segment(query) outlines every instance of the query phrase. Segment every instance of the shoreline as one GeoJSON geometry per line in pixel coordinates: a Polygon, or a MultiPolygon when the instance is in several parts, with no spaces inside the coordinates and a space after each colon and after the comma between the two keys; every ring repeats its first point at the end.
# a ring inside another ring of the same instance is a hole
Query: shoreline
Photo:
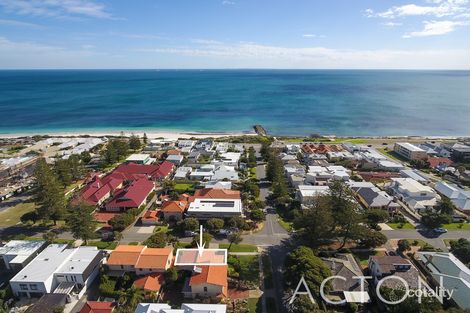
{"type": "Polygon", "coordinates": [[[123,133],[125,137],[133,134],[142,137],[144,133],[146,134],[148,139],[162,138],[174,140],[180,138],[188,139],[189,138],[204,138],[211,137],[215,138],[239,136],[254,136],[258,135],[254,131],[250,132],[203,132],[181,131],[169,131],[147,130],[149,131],[141,130],[104,130],[62,131],[48,131],[26,132],[4,133],[0,133],[0,138],[10,139],[24,137],[29,137],[37,135],[55,137],[84,137],[82,136],[94,137],[121,136],[123,133]]]}
{"type": "MultiPolygon", "coordinates": [[[[54,131],[20,132],[4,133],[0,133],[0,138],[9,139],[25,137],[31,137],[37,135],[55,137],[115,137],[123,135],[127,137],[131,135],[137,135],[141,137],[145,133],[149,139],[164,138],[174,140],[181,138],[185,139],[192,138],[196,138],[200,139],[210,137],[215,138],[245,136],[258,136],[257,132],[251,131],[208,132],[169,130],[136,130],[129,129],[125,130],[94,130],[60,131],[62,130],[54,131]]],[[[470,135],[392,135],[369,135],[365,136],[345,135],[321,135],[326,139],[397,139],[436,140],[454,140],[464,138],[470,138],[470,135]]],[[[286,134],[276,135],[269,135],[268,136],[282,138],[281,140],[291,138],[308,138],[308,135],[290,135],[286,134]]]]}

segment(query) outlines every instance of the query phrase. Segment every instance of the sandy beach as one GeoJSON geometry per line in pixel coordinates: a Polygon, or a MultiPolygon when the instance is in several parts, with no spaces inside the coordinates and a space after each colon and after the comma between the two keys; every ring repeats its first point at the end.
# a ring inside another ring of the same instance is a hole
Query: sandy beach
{"type": "Polygon", "coordinates": [[[253,136],[257,134],[254,132],[213,132],[194,132],[172,131],[162,131],[152,130],[146,131],[138,130],[140,131],[130,130],[104,130],[90,131],[84,130],[82,131],[42,131],[27,133],[10,133],[0,134],[0,138],[14,138],[38,135],[43,135],[65,137],[71,137],[90,136],[95,137],[118,136],[124,134],[124,136],[129,136],[133,134],[142,137],[144,133],[146,134],[149,139],[162,138],[174,140],[180,138],[205,138],[210,137],[217,138],[231,136],[253,136]]]}

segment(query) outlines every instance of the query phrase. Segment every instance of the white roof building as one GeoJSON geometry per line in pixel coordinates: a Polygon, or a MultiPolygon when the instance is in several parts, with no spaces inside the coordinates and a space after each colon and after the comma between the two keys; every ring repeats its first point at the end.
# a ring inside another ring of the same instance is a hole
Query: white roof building
{"type": "Polygon", "coordinates": [[[174,176],[175,179],[183,179],[187,177],[192,171],[193,169],[191,167],[187,167],[183,166],[178,168],[177,169],[174,176]]]}
{"type": "Polygon", "coordinates": [[[445,183],[447,182],[440,181],[435,185],[435,189],[440,193],[449,198],[456,207],[460,210],[467,214],[470,214],[470,190],[464,190],[453,184],[445,183]]]}
{"type": "Polygon", "coordinates": [[[235,167],[231,166],[220,165],[215,169],[214,174],[210,179],[213,180],[217,181],[226,180],[235,181],[239,180],[239,176],[237,170],[236,172],[235,167]]]}
{"type": "Polygon", "coordinates": [[[328,194],[329,190],[330,190],[329,186],[321,186],[303,185],[299,185],[297,191],[297,199],[303,204],[304,204],[315,199],[316,197],[328,194]]]}
{"type": "Polygon", "coordinates": [[[182,163],[184,158],[183,155],[169,155],[166,159],[166,161],[173,163],[173,164],[178,165],[182,163]]]}
{"type": "Polygon", "coordinates": [[[405,170],[400,170],[400,175],[403,177],[408,178],[406,177],[411,178],[421,183],[427,183],[428,181],[428,179],[424,177],[424,176],[420,171],[416,170],[408,169],[403,169],[405,170]]]}
{"type": "MultiPolygon", "coordinates": [[[[238,163],[241,157],[241,153],[237,152],[228,152],[220,154],[219,161],[220,163],[221,161],[224,165],[238,167],[238,163]]],[[[213,161],[216,162],[218,161],[213,161]]]]}
{"type": "Polygon", "coordinates": [[[168,304],[164,303],[140,303],[137,307],[134,313],[226,313],[226,304],[182,304],[181,309],[172,309],[168,304]]]}
{"type": "Polygon", "coordinates": [[[126,160],[126,162],[130,162],[140,164],[148,164],[152,162],[151,158],[149,154],[131,154],[126,160]]]}
{"type": "Polygon", "coordinates": [[[4,262],[7,269],[10,270],[21,269],[33,259],[41,250],[46,245],[46,241],[22,240],[12,240],[0,248],[0,257],[4,262]]]}
{"type": "Polygon", "coordinates": [[[234,216],[243,216],[243,211],[241,199],[215,199],[201,198],[197,198],[192,202],[191,202],[188,209],[186,213],[188,217],[194,217],[199,219],[220,218],[226,218],[234,216]]]}
{"type": "Polygon", "coordinates": [[[95,247],[88,247],[68,248],[68,244],[51,244],[40,253],[16,275],[10,280],[10,284],[13,294],[18,297],[38,297],[47,293],[51,293],[63,283],[81,288],[89,286],[98,273],[102,258],[101,252],[95,247]]]}
{"type": "Polygon", "coordinates": [[[419,182],[411,178],[391,178],[391,182],[390,187],[393,193],[399,197],[402,201],[406,203],[409,208],[418,212],[432,208],[437,205],[440,200],[440,197],[434,189],[428,186],[423,185],[419,182]]]}
{"type": "Polygon", "coordinates": [[[190,174],[190,178],[194,179],[205,180],[210,180],[213,175],[214,175],[215,165],[211,164],[206,164],[204,165],[203,165],[197,169],[193,170],[190,174]]]}
{"type": "Polygon", "coordinates": [[[466,266],[451,253],[437,252],[419,252],[417,253],[425,267],[426,267],[431,274],[437,284],[439,285],[442,279],[443,288],[453,291],[452,299],[461,309],[470,309],[470,269],[466,266]]]}
{"type": "Polygon", "coordinates": [[[178,140],[177,146],[179,147],[177,148],[193,148],[196,143],[196,141],[192,140],[178,140]]]}
{"type": "Polygon", "coordinates": [[[232,182],[228,181],[211,181],[203,183],[203,184],[205,188],[218,189],[231,189],[232,187],[232,182]]]}

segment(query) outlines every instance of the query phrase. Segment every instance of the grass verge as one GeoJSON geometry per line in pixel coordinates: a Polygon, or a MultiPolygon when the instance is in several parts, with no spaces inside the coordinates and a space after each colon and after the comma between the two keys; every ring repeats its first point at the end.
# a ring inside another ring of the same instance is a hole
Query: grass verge
{"type": "MultiPolygon", "coordinates": [[[[257,252],[257,248],[255,245],[243,244],[232,244],[232,245],[228,251],[231,252],[257,252]]],[[[219,248],[222,249],[228,249],[230,245],[231,244],[219,244],[219,248]]]]}
{"type": "Polygon", "coordinates": [[[24,202],[16,205],[1,212],[0,213],[0,226],[2,227],[6,227],[15,225],[20,222],[20,219],[23,214],[30,212],[36,209],[36,204],[32,202],[24,202]]]}
{"type": "Polygon", "coordinates": [[[414,227],[411,223],[388,223],[386,224],[395,230],[402,229],[415,229],[415,225],[414,227]]]}

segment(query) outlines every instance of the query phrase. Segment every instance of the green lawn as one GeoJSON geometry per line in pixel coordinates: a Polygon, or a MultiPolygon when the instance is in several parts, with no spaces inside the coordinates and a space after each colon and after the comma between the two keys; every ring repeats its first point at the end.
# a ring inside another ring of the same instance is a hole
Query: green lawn
{"type": "Polygon", "coordinates": [[[248,305],[249,313],[258,313],[262,312],[261,303],[261,298],[249,298],[248,301],[248,305]]]}
{"type": "Polygon", "coordinates": [[[176,245],[176,247],[177,249],[188,248],[191,244],[192,243],[178,242],[176,245]]]}
{"type": "Polygon", "coordinates": [[[384,148],[377,148],[377,152],[378,151],[394,160],[401,162],[406,162],[409,160],[407,160],[396,153],[392,150],[384,148]]]}
{"type": "Polygon", "coordinates": [[[169,229],[168,225],[165,225],[161,226],[156,226],[154,232],[155,233],[161,232],[168,233],[169,229]]]}
{"type": "Polygon", "coordinates": [[[32,211],[36,208],[36,204],[32,202],[22,202],[24,203],[20,203],[15,206],[0,212],[0,226],[2,227],[6,227],[15,225],[20,222],[20,217],[24,214],[32,211]]]}
{"type": "Polygon", "coordinates": [[[282,228],[283,228],[287,231],[289,232],[292,231],[292,224],[294,223],[286,221],[280,217],[278,218],[278,222],[282,228]]]}
{"type": "Polygon", "coordinates": [[[118,243],[113,241],[108,242],[99,240],[95,240],[97,241],[89,241],[87,244],[87,246],[95,246],[99,249],[106,250],[114,250],[116,247],[118,243]]]}
{"type": "Polygon", "coordinates": [[[174,187],[175,191],[180,192],[184,192],[192,188],[193,188],[193,184],[182,183],[178,183],[177,185],[176,183],[174,187]]]}
{"type": "Polygon", "coordinates": [[[256,172],[257,174],[256,167],[254,167],[249,169],[249,174],[250,178],[255,178],[257,177],[256,172]]]}
{"type": "MultiPolygon", "coordinates": [[[[76,240],[73,240],[57,238],[58,239],[54,239],[52,243],[57,244],[71,244],[76,240]]],[[[24,237],[21,237],[21,240],[45,240],[41,237],[35,237],[28,236],[24,237]]]]}
{"type": "Polygon", "coordinates": [[[360,265],[364,267],[368,265],[368,261],[370,256],[380,255],[382,253],[378,251],[370,250],[372,251],[365,251],[357,252],[353,252],[353,254],[359,261],[360,265]]]}
{"type": "Polygon", "coordinates": [[[445,224],[441,227],[451,231],[466,230],[470,230],[470,223],[453,223],[451,224],[445,224]]]}
{"type": "Polygon", "coordinates": [[[394,229],[416,229],[414,228],[416,227],[409,223],[387,223],[387,225],[394,229]]]}
{"type": "MultiPolygon", "coordinates": [[[[229,252],[257,252],[257,248],[255,245],[243,244],[232,244],[232,245],[230,248],[229,252]]],[[[230,245],[231,244],[219,244],[219,248],[222,249],[228,249],[230,245]]]]}

